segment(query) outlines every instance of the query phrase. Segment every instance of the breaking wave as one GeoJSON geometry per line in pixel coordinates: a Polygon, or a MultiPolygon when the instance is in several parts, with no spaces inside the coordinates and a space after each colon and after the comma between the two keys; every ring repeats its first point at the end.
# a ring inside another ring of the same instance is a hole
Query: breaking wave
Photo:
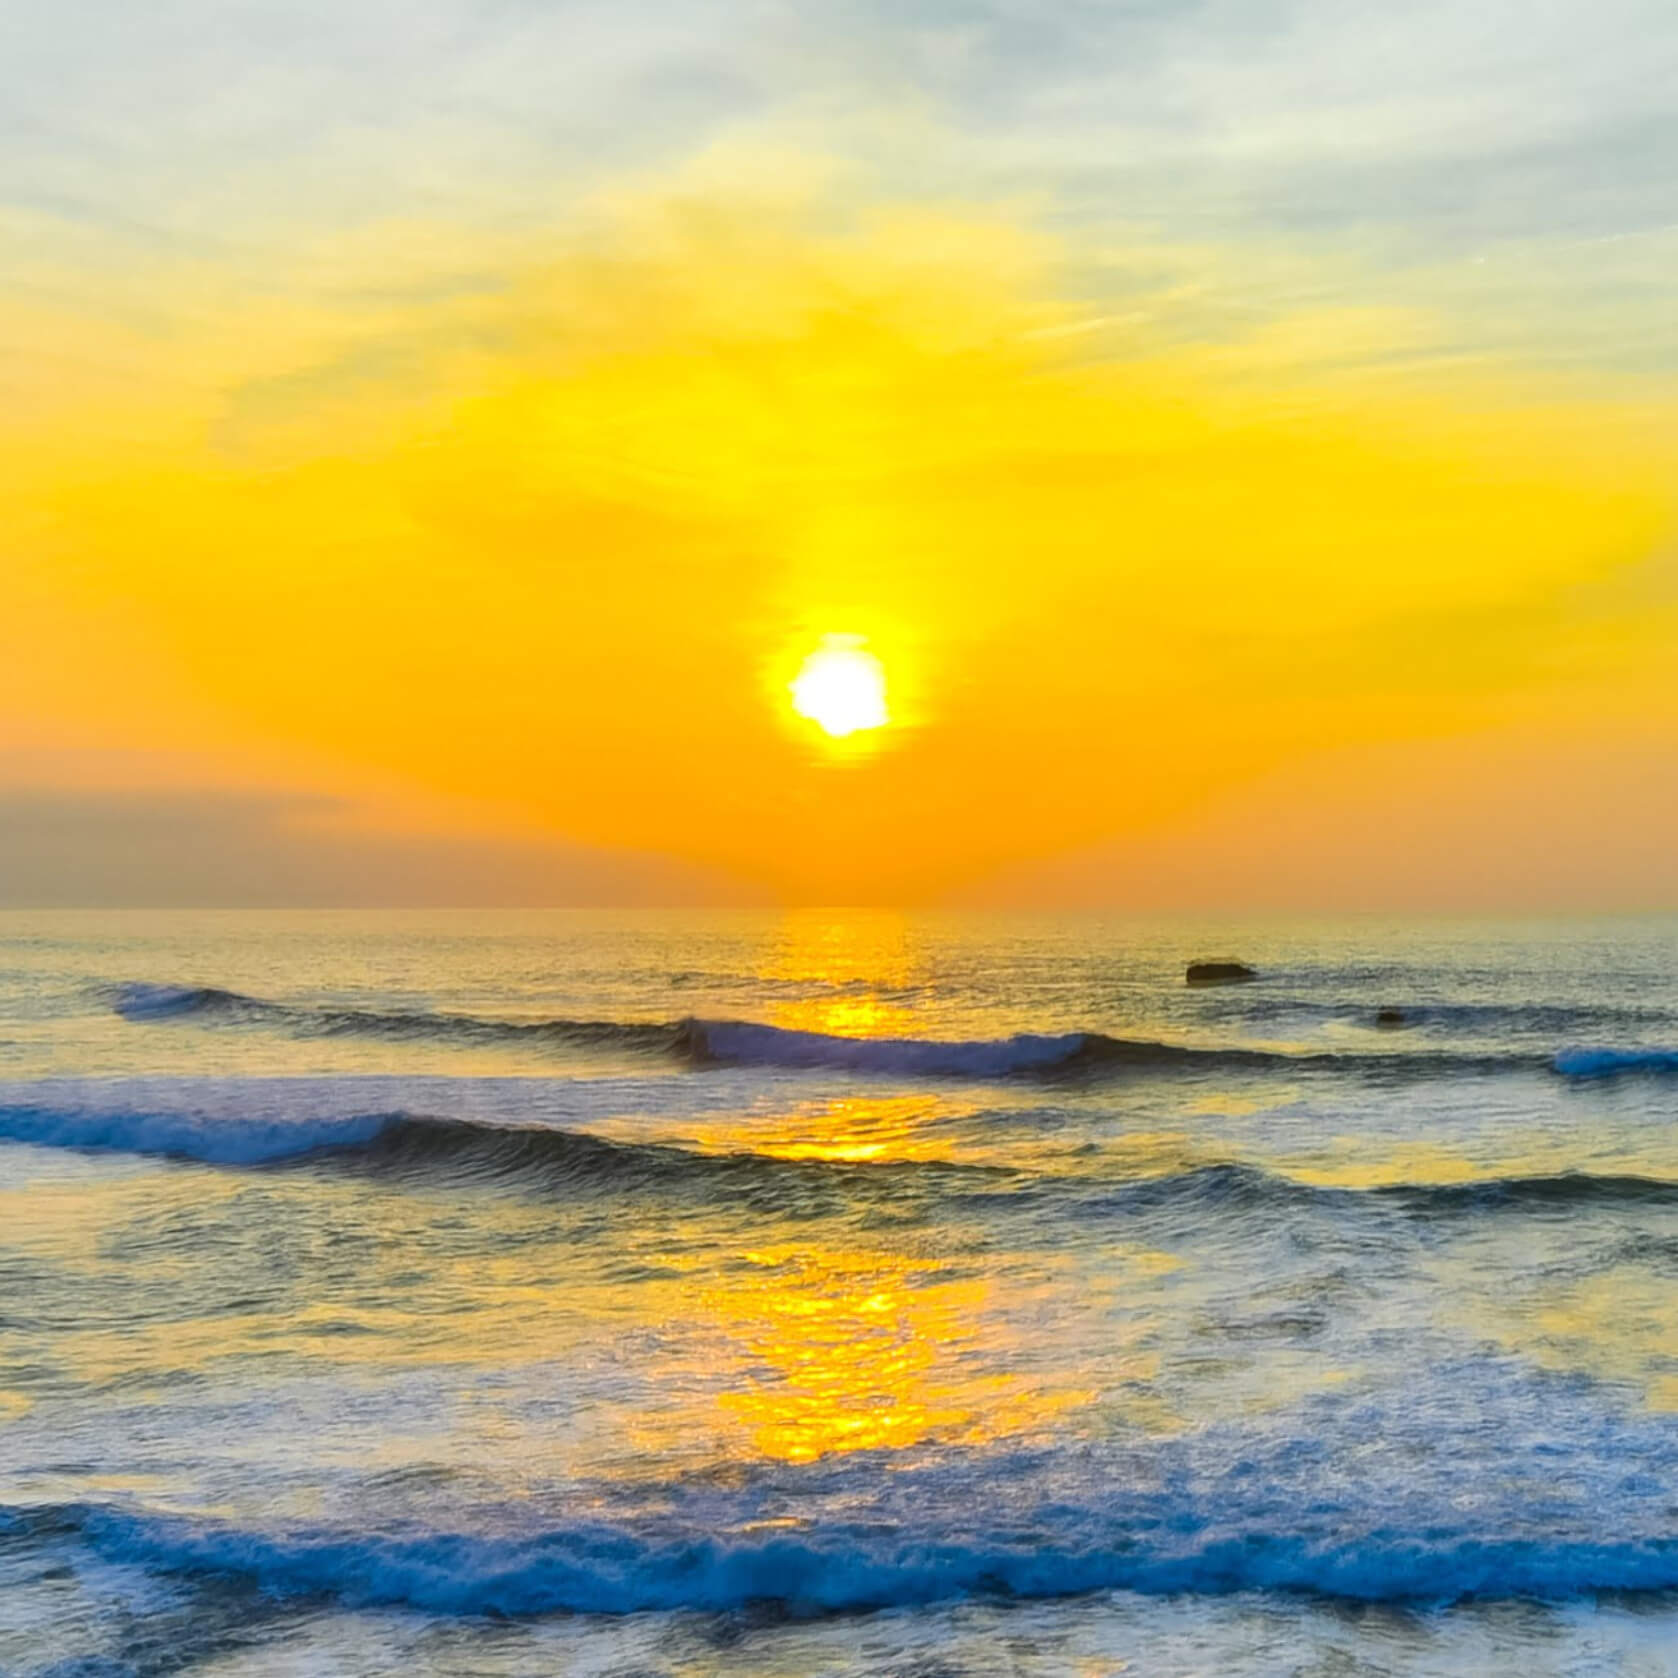
{"type": "Polygon", "coordinates": [[[1634,1073],[1657,1074],[1678,1074],[1678,1048],[1631,1048],[1573,1047],[1560,1052],[1554,1060],[1555,1071],[1565,1076],[1584,1079],[1608,1077],[1634,1073]]]}
{"type": "Polygon", "coordinates": [[[107,994],[114,1011],[139,1023],[194,1018],[208,1023],[279,1029],[300,1037],[360,1036],[477,1045],[527,1045],[653,1053],[694,1066],[737,1066],[789,1070],[828,1070],[915,1078],[998,1079],[1025,1077],[1100,1077],[1221,1070],[1346,1071],[1376,1076],[1425,1078],[1542,1067],[1545,1062],[1531,1055],[1491,1055],[1425,1051],[1377,1053],[1294,1052],[1237,1046],[1198,1046],[1122,1038],[1095,1031],[1020,1034],[992,1039],[857,1038],[742,1021],[689,1018],[671,1022],[632,1022],[564,1019],[509,1021],[427,1011],[388,1012],[289,1004],[216,988],[129,984],[107,994]]]}
{"type": "Polygon", "coordinates": [[[806,1615],[913,1605],[972,1595],[1046,1599],[1114,1588],[1148,1594],[1300,1593],[1359,1602],[1437,1602],[1506,1598],[1572,1599],[1604,1592],[1664,1592],[1678,1589],[1678,1539],[1662,1535],[1583,1538],[1537,1535],[1505,1538],[1446,1525],[1327,1534],[1285,1523],[1234,1529],[1186,1506],[1130,1523],[1066,1508],[1047,1512],[1049,1531],[986,1529],[978,1512],[961,1532],[936,1523],[923,1532],[870,1523],[719,1534],[696,1527],[581,1521],[508,1534],[418,1529],[369,1532],[325,1526],[264,1530],[119,1506],[82,1504],[0,1512],[0,1532],[82,1542],[103,1560],[172,1576],[202,1576],[240,1582],[271,1596],[324,1596],[352,1606],[402,1606],[440,1615],[517,1617],[558,1613],[624,1614],[676,1610],[728,1611],[763,1604],[806,1615]]]}
{"type": "Polygon", "coordinates": [[[703,1150],[667,1142],[617,1140],[550,1124],[493,1122],[392,1111],[317,1115],[304,1118],[112,1109],[107,1106],[0,1104],[0,1140],[83,1151],[130,1153],[238,1169],[313,1165],[375,1176],[440,1178],[455,1187],[491,1184],[540,1192],[569,1190],[709,1193],[810,1203],[831,1193],[876,1191],[960,1195],[977,1204],[1092,1216],[1141,1214],[1161,1210],[1207,1218],[1314,1208],[1329,1212],[1386,1207],[1418,1220],[1585,1206],[1678,1206],[1678,1181],[1655,1177],[1581,1172],[1481,1178],[1447,1183],[1393,1182],[1356,1187],[1316,1184],[1240,1161],[1217,1161],[1155,1172],[1052,1174],[999,1165],[945,1160],[791,1158],[771,1152],[703,1150]]]}
{"type": "Polygon", "coordinates": [[[313,1164],[376,1176],[438,1176],[454,1187],[488,1183],[546,1189],[631,1190],[660,1188],[740,1192],[779,1182],[807,1193],[811,1185],[861,1180],[913,1179],[935,1186],[965,1179],[983,1185],[1012,1174],[986,1166],[938,1161],[857,1162],[786,1157],[749,1151],[705,1151],[662,1142],[620,1141],[554,1125],[498,1123],[395,1112],[350,1113],[301,1119],[111,1110],[98,1107],[0,1105],[0,1139],[87,1152],[121,1152],[237,1169],[313,1164]]]}

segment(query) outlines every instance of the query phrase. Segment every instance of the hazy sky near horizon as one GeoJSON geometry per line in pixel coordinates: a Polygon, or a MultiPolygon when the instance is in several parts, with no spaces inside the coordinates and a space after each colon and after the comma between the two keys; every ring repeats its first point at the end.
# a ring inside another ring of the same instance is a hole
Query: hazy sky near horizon
{"type": "Polygon", "coordinates": [[[1678,100],[1678,14],[1666,0],[1249,0],[791,5],[774,0],[78,4],[0,10],[0,902],[723,901],[1094,903],[1141,907],[1634,907],[1678,904],[1678,100]],[[831,741],[788,700],[799,661],[831,635],[868,647],[888,683],[890,726],[831,741]]]}

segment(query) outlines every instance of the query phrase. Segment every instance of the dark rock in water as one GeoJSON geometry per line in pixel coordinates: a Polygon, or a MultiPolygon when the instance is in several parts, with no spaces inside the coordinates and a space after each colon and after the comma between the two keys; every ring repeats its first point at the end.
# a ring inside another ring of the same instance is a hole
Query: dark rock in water
{"type": "Polygon", "coordinates": [[[1232,983],[1249,981],[1258,978],[1258,972],[1248,965],[1235,961],[1222,960],[1190,963],[1187,969],[1186,982],[1190,985],[1232,983]]]}
{"type": "Polygon", "coordinates": [[[1375,1014],[1375,1025],[1384,1028],[1397,1028],[1406,1026],[1409,1022],[1404,1012],[1400,1009],[1392,1007],[1383,1007],[1375,1014]]]}

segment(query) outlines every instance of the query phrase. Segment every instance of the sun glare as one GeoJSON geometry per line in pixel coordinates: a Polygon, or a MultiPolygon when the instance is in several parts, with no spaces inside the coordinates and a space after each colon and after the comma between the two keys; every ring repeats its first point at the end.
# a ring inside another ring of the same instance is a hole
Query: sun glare
{"type": "Polygon", "coordinates": [[[790,685],[794,712],[818,725],[829,737],[840,738],[884,727],[889,721],[884,668],[858,635],[829,634],[806,659],[790,685]]]}

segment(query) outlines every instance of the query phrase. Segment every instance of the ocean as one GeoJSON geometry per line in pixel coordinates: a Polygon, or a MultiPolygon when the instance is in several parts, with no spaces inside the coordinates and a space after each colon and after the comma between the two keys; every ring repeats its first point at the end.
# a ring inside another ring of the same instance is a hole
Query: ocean
{"type": "Polygon", "coordinates": [[[7,1678],[906,1674],[1250,1675],[1659,1674],[1678,1670],[1678,920],[1211,923],[872,913],[11,913],[0,917],[0,1670],[7,1678]],[[1252,982],[1191,987],[1189,961],[1249,962],[1252,982]]]}

